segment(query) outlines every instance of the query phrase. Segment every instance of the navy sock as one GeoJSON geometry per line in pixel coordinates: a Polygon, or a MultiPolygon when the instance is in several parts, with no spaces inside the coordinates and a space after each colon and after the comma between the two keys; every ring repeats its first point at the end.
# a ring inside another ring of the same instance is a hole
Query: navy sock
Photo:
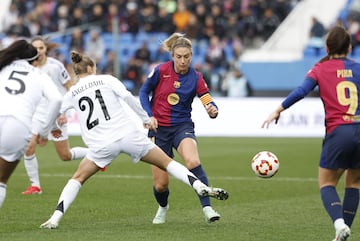
{"type": "MultiPolygon", "coordinates": [[[[207,185],[208,185],[208,179],[206,174],[202,167],[201,163],[200,165],[190,170],[200,181],[207,185]]],[[[201,203],[202,207],[208,206],[212,205],[210,203],[210,199],[207,195],[207,197],[200,197],[199,195],[199,199],[201,203]]]]}
{"type": "Polygon", "coordinates": [[[352,224],[355,217],[356,212],[359,204],[359,189],[355,188],[346,188],[345,190],[343,204],[343,215],[345,223],[346,223],[350,228],[352,224]]]}
{"type": "Polygon", "coordinates": [[[333,222],[337,219],[339,218],[343,218],[343,215],[342,204],[339,197],[335,187],[333,186],[326,186],[322,188],[321,187],[320,192],[323,203],[324,206],[328,214],[331,218],[333,222]]]}
{"type": "Polygon", "coordinates": [[[153,189],[153,193],[158,203],[161,207],[166,207],[168,203],[169,189],[165,189],[167,190],[163,192],[158,192],[155,188],[154,186],[153,189]]]}

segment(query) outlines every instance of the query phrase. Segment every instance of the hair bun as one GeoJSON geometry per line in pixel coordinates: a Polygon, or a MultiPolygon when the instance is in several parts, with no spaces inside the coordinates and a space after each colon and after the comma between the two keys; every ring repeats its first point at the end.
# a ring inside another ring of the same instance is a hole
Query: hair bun
{"type": "Polygon", "coordinates": [[[71,54],[71,59],[73,63],[78,63],[82,61],[82,56],[77,52],[76,51],[72,51],[71,54]]]}

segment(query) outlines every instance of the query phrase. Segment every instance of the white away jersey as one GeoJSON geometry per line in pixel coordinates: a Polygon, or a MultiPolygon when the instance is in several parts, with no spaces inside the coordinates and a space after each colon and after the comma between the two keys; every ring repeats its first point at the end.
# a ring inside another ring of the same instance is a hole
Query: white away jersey
{"type": "MultiPolygon", "coordinates": [[[[41,71],[48,75],[50,77],[49,80],[53,82],[57,88],[61,95],[65,95],[67,91],[65,87],[64,88],[64,84],[70,80],[70,76],[63,64],[59,61],[51,57],[47,57],[47,61],[46,62],[43,66],[39,67],[41,71]]],[[[38,123],[43,123],[46,121],[48,114],[48,102],[45,98],[40,101],[40,102],[36,110],[36,112],[33,119],[34,123],[34,127],[35,127],[41,124],[38,123]]],[[[32,129],[33,133],[38,133],[39,130],[36,129],[32,129]]]]}
{"type": "Polygon", "coordinates": [[[40,99],[44,97],[51,100],[50,105],[48,105],[48,111],[52,111],[55,117],[60,106],[61,96],[52,82],[49,77],[38,69],[34,67],[24,60],[17,60],[0,70],[0,115],[5,116],[9,115],[14,117],[21,121],[30,129],[31,125],[32,117],[38,104],[40,99]],[[53,109],[57,107],[57,111],[53,109]],[[53,105],[56,101],[56,106],[53,105]]]}
{"type": "Polygon", "coordinates": [[[138,130],[138,127],[135,123],[133,118],[129,115],[121,104],[121,100],[125,101],[134,111],[144,123],[149,123],[150,119],[137,100],[125,87],[118,79],[110,75],[90,75],[80,79],[65,95],[60,113],[64,113],[67,109],[74,108],[78,115],[83,139],[86,145],[94,150],[98,150],[107,145],[127,135],[131,135],[135,129],[138,130]]]}
{"type": "Polygon", "coordinates": [[[67,91],[63,84],[67,83],[70,79],[70,76],[64,65],[58,60],[54,58],[50,57],[47,57],[47,61],[44,65],[40,67],[40,69],[50,76],[50,77],[58,89],[61,94],[64,95],[67,91]]]}

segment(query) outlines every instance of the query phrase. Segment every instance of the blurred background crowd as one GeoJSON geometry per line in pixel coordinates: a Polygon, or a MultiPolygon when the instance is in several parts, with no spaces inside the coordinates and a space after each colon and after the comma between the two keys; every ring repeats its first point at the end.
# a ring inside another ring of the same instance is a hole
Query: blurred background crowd
{"type": "MultiPolygon", "coordinates": [[[[193,66],[202,72],[211,90],[216,94],[223,96],[251,96],[251,80],[247,80],[243,74],[239,62],[242,54],[245,49],[260,47],[272,34],[300,0],[143,0],[80,0],[76,1],[68,0],[13,0],[5,15],[2,25],[3,30],[0,38],[3,46],[7,46],[13,40],[20,37],[30,38],[37,35],[48,36],[50,41],[56,41],[59,45],[59,49],[51,54],[61,60],[68,66],[69,62],[69,51],[73,49],[90,55],[97,61],[99,73],[118,75],[135,95],[151,68],[156,64],[170,59],[169,54],[161,49],[161,42],[174,32],[184,33],[193,41],[193,66]]],[[[314,18],[314,27],[310,35],[323,37],[326,31],[318,20],[314,18]]],[[[348,24],[354,29],[353,23],[357,23],[356,33],[359,29],[359,22],[356,16],[351,16],[348,24]]]]}

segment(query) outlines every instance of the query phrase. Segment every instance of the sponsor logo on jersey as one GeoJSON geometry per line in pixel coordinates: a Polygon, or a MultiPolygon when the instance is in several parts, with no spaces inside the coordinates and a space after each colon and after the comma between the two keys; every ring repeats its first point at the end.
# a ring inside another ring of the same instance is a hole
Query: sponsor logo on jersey
{"type": "Polygon", "coordinates": [[[178,95],[179,94],[174,93],[170,93],[172,94],[169,94],[167,100],[170,105],[175,105],[179,103],[179,99],[180,99],[178,95]]]}

